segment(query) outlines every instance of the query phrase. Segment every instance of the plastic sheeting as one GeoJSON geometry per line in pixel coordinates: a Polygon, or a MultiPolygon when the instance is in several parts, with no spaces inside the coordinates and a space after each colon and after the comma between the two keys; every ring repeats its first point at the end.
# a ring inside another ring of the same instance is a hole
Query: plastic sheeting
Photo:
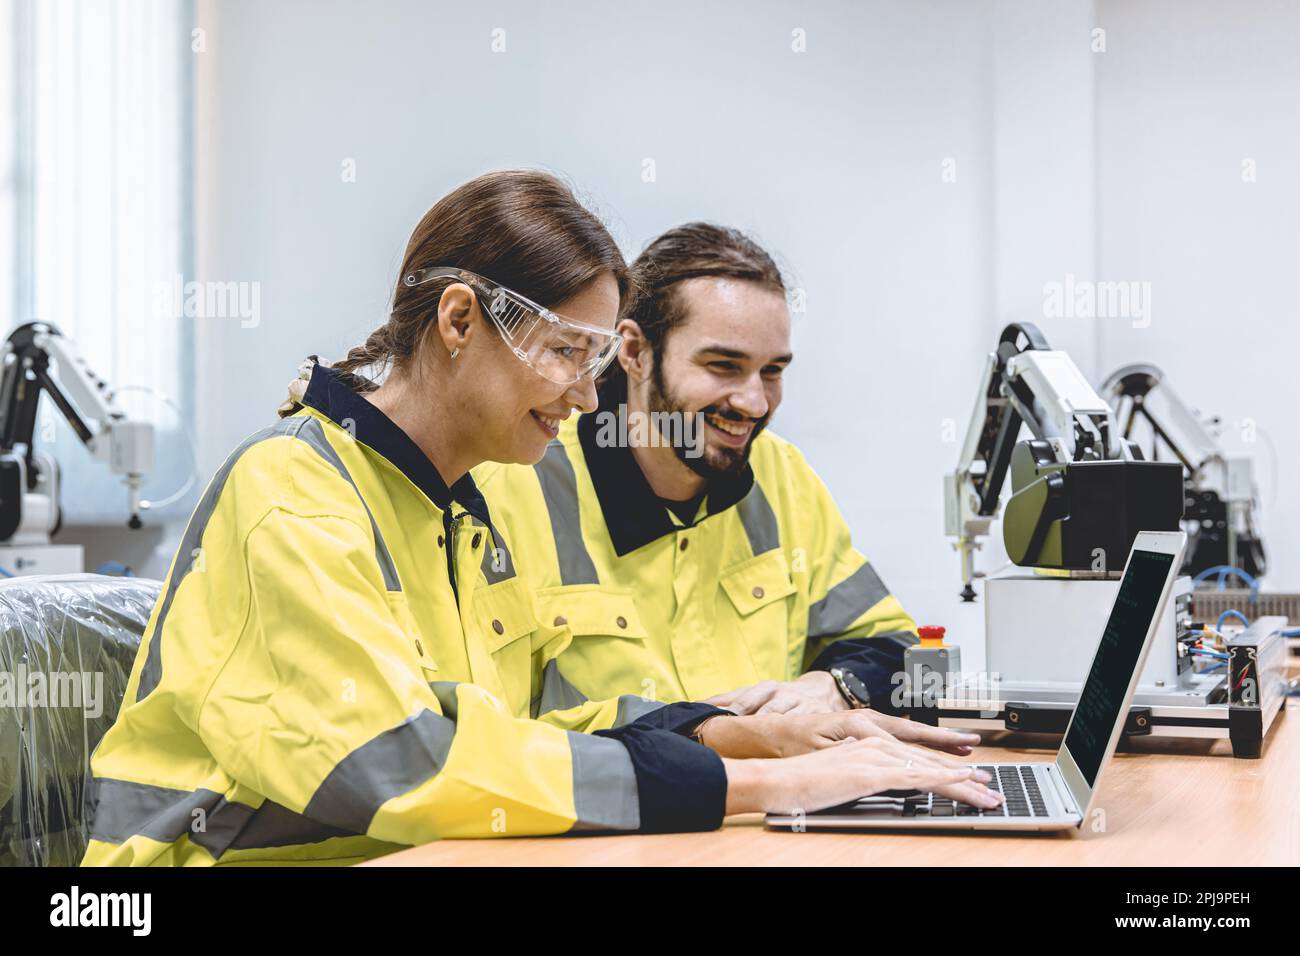
{"type": "Polygon", "coordinates": [[[141,637],[162,585],[150,579],[83,574],[18,577],[0,582],[0,866],[76,866],[85,852],[87,809],[86,800],[90,758],[102,736],[115,720],[141,637]]]}

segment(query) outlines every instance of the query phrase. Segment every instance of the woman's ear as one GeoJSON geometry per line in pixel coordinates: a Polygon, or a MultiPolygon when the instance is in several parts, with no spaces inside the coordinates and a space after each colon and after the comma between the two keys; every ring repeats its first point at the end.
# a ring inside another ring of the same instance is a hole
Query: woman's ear
{"type": "Polygon", "coordinates": [[[449,355],[464,349],[469,343],[481,318],[473,291],[463,283],[453,283],[443,292],[439,302],[437,314],[437,328],[438,338],[449,355]]]}
{"type": "Polygon", "coordinates": [[[630,319],[623,319],[616,325],[616,331],[623,336],[623,342],[617,355],[617,359],[630,381],[639,383],[650,374],[653,361],[653,349],[637,323],[630,319]]]}

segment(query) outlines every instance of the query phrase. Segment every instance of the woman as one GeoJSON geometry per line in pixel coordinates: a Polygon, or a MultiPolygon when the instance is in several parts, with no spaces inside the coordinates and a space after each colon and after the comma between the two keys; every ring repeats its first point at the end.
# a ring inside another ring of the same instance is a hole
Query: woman
{"type": "MultiPolygon", "coordinates": [[[[559,181],[539,172],[485,174],[453,191],[428,211],[409,241],[390,319],[334,368],[316,367],[294,413],[244,442],[218,471],[190,520],[141,646],[120,714],[91,761],[95,809],[86,864],[352,862],[437,838],[543,834],[592,829],[657,831],[716,828],[724,813],[830,806],[879,789],[918,786],[988,806],[997,800],[969,769],[942,755],[894,741],[861,716],[834,725],[738,718],[701,703],[653,708],[634,699],[593,703],[567,698],[550,663],[569,637],[562,622],[542,628],[468,471],[480,461],[536,462],[570,410],[595,407],[593,379],[613,356],[619,341],[612,329],[627,282],[624,261],[608,233],[559,181]],[[786,759],[732,758],[827,748],[786,759]]],[[[936,731],[935,744],[958,751],[962,738],[936,731]]]]}

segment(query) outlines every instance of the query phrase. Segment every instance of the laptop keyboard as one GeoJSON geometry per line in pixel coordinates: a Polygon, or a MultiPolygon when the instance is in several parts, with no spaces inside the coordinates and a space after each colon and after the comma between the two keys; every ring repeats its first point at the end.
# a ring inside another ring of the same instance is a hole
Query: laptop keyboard
{"type": "Polygon", "coordinates": [[[933,793],[923,792],[903,798],[903,817],[925,816],[936,817],[1043,817],[1049,814],[1032,766],[1016,766],[979,766],[993,778],[987,785],[991,789],[1001,792],[1005,798],[1004,804],[992,809],[983,809],[933,793]]]}

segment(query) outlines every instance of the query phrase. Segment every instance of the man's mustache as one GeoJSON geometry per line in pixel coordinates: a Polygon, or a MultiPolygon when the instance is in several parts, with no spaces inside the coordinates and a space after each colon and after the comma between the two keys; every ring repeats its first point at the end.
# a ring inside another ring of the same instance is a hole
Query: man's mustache
{"type": "Polygon", "coordinates": [[[756,428],[762,428],[770,418],[770,413],[760,418],[753,418],[739,413],[734,410],[715,406],[709,406],[696,413],[705,416],[712,415],[731,421],[739,423],[753,423],[756,428]]]}

